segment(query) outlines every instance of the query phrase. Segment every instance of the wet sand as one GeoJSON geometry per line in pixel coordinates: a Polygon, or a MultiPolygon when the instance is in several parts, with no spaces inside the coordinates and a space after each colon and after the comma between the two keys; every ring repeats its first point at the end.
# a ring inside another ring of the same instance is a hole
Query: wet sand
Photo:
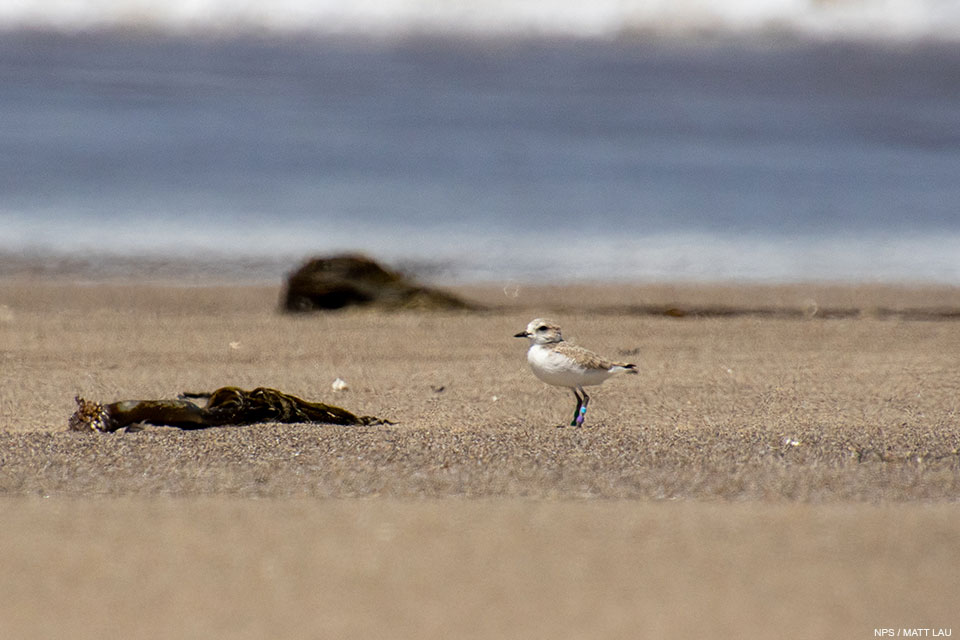
{"type": "Polygon", "coordinates": [[[470,287],[457,292],[494,308],[477,314],[343,312],[299,317],[277,313],[279,286],[68,285],[47,280],[13,279],[0,283],[0,516],[6,569],[0,583],[0,635],[7,637],[100,637],[116,632],[143,637],[543,637],[874,637],[874,628],[958,628],[960,537],[960,407],[958,289],[933,287],[717,286],[470,287]],[[65,432],[75,393],[93,400],[154,399],[227,385],[266,386],[396,421],[386,427],[267,425],[188,432],[156,427],[136,434],[78,434],[65,432]],[[538,314],[558,319],[568,340],[640,366],[640,375],[615,379],[594,391],[586,429],[559,428],[573,412],[573,395],[537,382],[524,363],[525,342],[510,337],[538,314]],[[337,376],[351,385],[345,393],[330,390],[337,376]]]}

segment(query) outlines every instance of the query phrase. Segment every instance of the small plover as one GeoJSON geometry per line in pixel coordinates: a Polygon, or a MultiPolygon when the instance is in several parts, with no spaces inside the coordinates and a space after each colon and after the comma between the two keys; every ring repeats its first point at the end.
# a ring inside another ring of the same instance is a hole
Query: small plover
{"type": "Polygon", "coordinates": [[[571,426],[579,426],[583,424],[590,397],[584,390],[584,386],[600,385],[608,378],[621,373],[637,373],[636,364],[612,362],[584,348],[565,342],[561,334],[560,327],[550,321],[538,318],[530,322],[525,331],[515,334],[516,338],[529,338],[531,343],[526,356],[533,372],[540,380],[551,385],[570,388],[578,400],[571,426]]]}

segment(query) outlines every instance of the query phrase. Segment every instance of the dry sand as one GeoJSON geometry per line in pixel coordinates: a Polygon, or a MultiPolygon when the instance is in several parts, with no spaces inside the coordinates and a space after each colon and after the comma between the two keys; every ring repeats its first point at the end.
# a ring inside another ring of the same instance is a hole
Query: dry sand
{"type": "Polygon", "coordinates": [[[276,312],[280,287],[189,287],[107,284],[77,286],[40,279],[0,282],[0,539],[4,568],[0,584],[0,637],[625,637],[859,638],[885,628],[959,629],[960,561],[959,291],[953,288],[664,286],[472,287],[459,292],[496,308],[479,314],[345,312],[295,317],[276,312]],[[95,400],[153,399],[226,385],[267,386],[397,421],[385,427],[268,425],[189,432],[160,428],[134,434],[65,433],[75,393],[95,400]],[[525,343],[510,337],[537,314],[560,320],[566,337],[615,358],[636,361],[642,373],[608,382],[594,392],[586,429],[559,428],[573,411],[572,394],[540,384],[525,367],[525,343]],[[340,376],[351,390],[334,394],[329,385],[340,376]]]}

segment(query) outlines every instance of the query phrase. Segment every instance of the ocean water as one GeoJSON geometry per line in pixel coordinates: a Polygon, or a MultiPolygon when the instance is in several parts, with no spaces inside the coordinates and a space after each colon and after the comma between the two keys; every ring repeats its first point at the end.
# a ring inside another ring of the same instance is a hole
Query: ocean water
{"type": "Polygon", "coordinates": [[[158,263],[233,278],[274,280],[309,255],[342,250],[361,251],[443,281],[691,280],[960,282],[960,3],[739,0],[718,8],[691,1],[667,3],[611,2],[449,3],[403,0],[353,4],[285,0],[258,7],[216,0],[151,4],[119,0],[37,8],[38,3],[3,3],[0,14],[0,275],[31,265],[82,265],[99,272],[129,269],[131,257],[153,270],[158,263]]]}

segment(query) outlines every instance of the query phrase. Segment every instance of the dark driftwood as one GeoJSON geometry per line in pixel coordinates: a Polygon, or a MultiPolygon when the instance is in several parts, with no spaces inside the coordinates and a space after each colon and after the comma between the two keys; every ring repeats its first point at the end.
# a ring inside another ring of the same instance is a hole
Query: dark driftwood
{"type": "Polygon", "coordinates": [[[283,309],[292,312],[338,309],[351,306],[371,306],[383,309],[455,310],[476,309],[478,305],[467,302],[447,292],[419,284],[400,273],[388,269],[365,256],[354,254],[314,258],[288,277],[282,303],[283,309]]]}
{"type": "Polygon", "coordinates": [[[191,429],[226,426],[237,426],[268,422],[291,423],[316,423],[342,425],[364,425],[389,424],[389,421],[370,416],[358,416],[342,408],[327,404],[310,402],[277,390],[263,387],[248,391],[233,387],[223,387],[211,393],[184,394],[184,398],[207,398],[206,404],[202,407],[187,399],[169,400],[124,400],[105,405],[76,397],[78,408],[69,420],[69,430],[111,432],[124,428],[145,424],[191,429]]]}

